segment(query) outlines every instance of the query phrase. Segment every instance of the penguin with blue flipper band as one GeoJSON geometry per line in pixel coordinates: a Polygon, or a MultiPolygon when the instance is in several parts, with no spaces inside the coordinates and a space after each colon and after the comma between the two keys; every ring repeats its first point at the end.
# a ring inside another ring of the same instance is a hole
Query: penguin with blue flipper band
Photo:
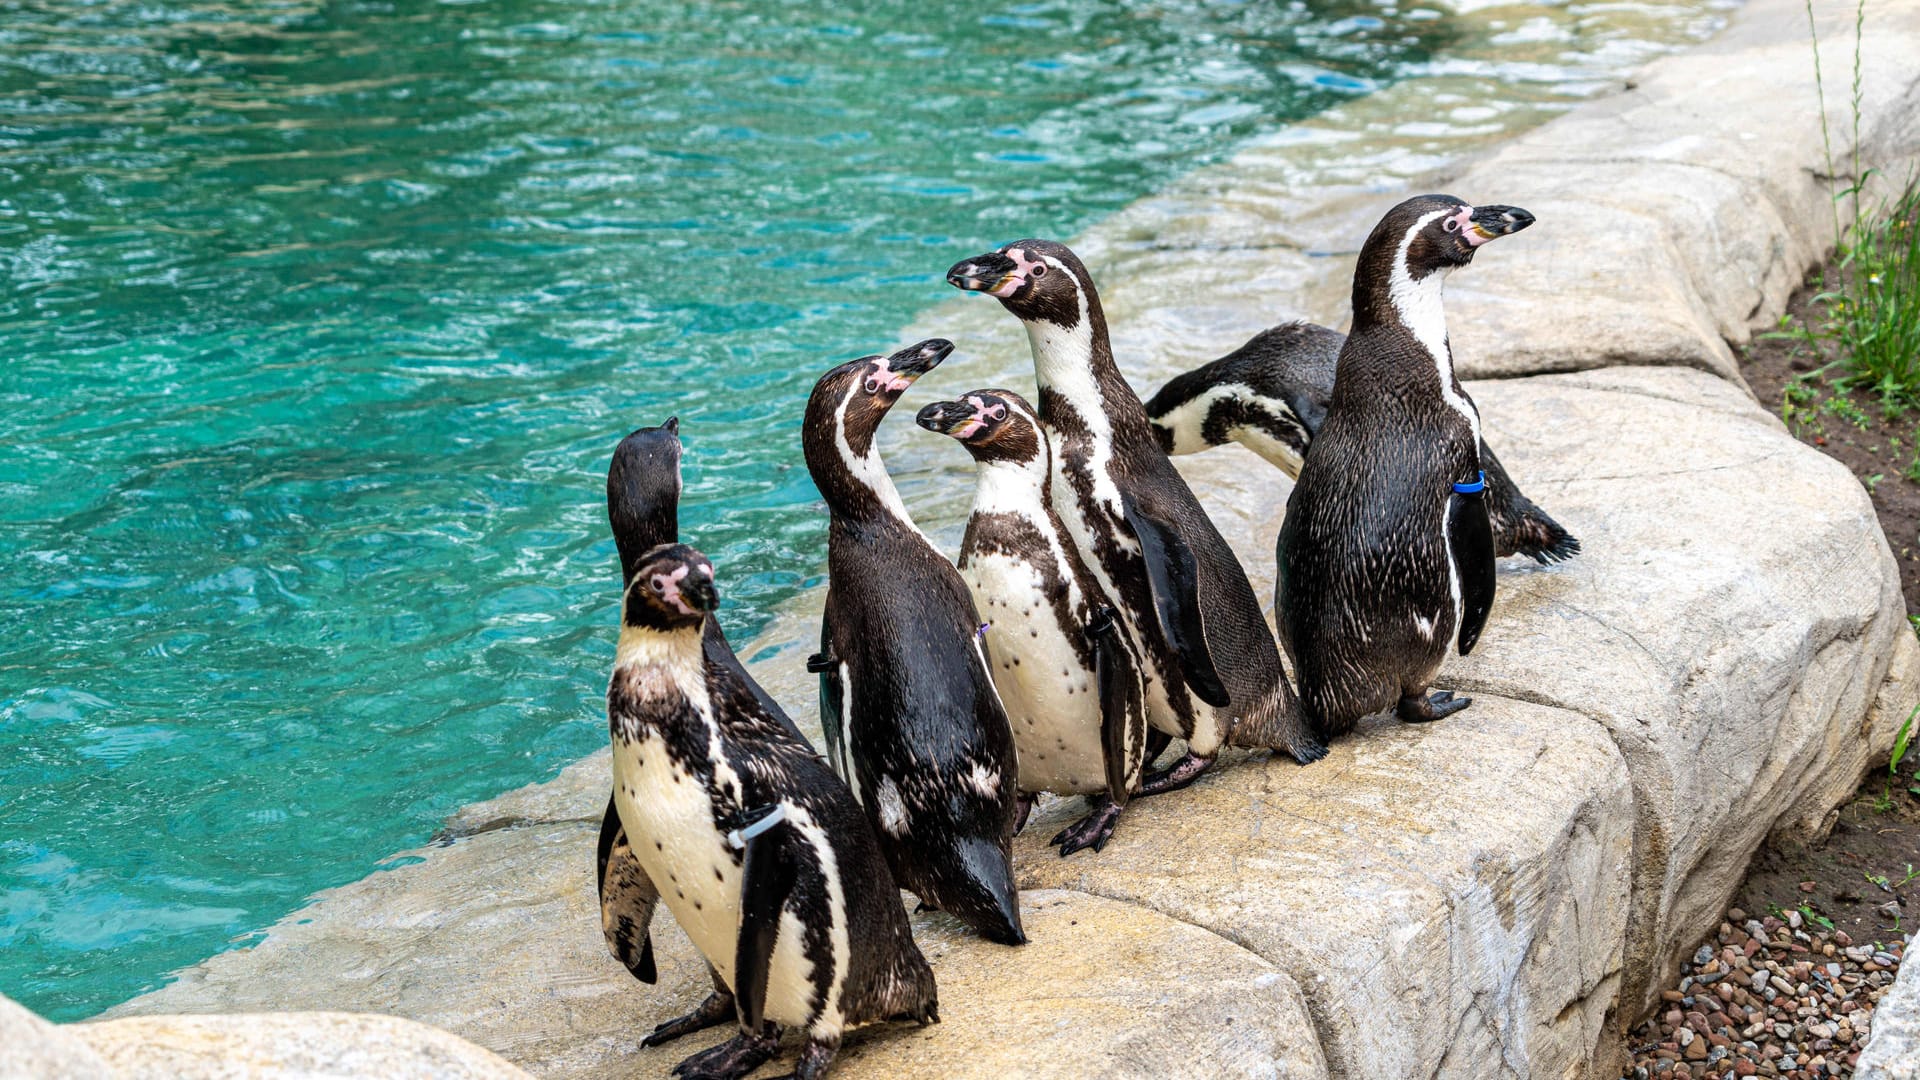
{"type": "Polygon", "coordinates": [[[1464,653],[1476,645],[1495,595],[1494,549],[1478,410],[1454,374],[1443,306],[1443,282],[1451,271],[1469,263],[1480,246],[1533,224],[1532,214],[1509,206],[1470,206],[1448,195],[1411,198],[1387,213],[1361,248],[1353,285],[1354,325],[1339,354],[1326,415],[1307,448],[1279,535],[1276,611],[1280,639],[1294,665],[1302,704],[1318,731],[1329,738],[1350,731],[1360,717],[1391,708],[1408,722],[1429,722],[1465,708],[1471,700],[1428,691],[1452,642],[1464,653]]]}
{"type": "MultiPolygon", "coordinates": [[[[1306,322],[1291,322],[1261,331],[1234,352],[1171,379],[1145,403],[1162,447],[1171,455],[1185,455],[1236,442],[1267,460],[1293,479],[1298,477],[1307,448],[1324,420],[1334,384],[1336,363],[1347,337],[1333,330],[1306,322]]],[[[1479,446],[1487,483],[1486,500],[1498,556],[1524,555],[1544,565],[1569,559],[1580,552],[1580,541],[1522,493],[1484,438],[1479,446]]]]}

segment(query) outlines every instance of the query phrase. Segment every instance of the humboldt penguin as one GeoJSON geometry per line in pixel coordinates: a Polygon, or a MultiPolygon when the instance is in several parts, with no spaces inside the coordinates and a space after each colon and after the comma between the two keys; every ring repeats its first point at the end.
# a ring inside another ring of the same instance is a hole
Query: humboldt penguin
{"type": "Polygon", "coordinates": [[[1064,857],[1084,848],[1102,850],[1141,775],[1148,736],[1136,645],[1100,591],[1050,503],[1050,456],[1031,405],[1011,391],[988,388],[924,407],[915,418],[921,427],[959,440],[978,463],[977,485],[957,564],[996,649],[992,674],[1012,726],[1022,799],[1039,792],[1092,796],[1091,814],[1052,838],[1064,857]]]}
{"type": "Polygon", "coordinates": [[[1142,782],[1138,795],[1184,787],[1205,770],[1223,744],[1279,749],[1305,764],[1324,756],[1325,745],[1306,724],[1284,674],[1274,642],[1244,570],[1156,439],[1141,403],[1113,360],[1104,314],[1093,281],[1080,260],[1061,243],[1024,239],[955,264],[947,278],[956,287],[993,296],[1022,322],[1029,336],[1039,393],[1037,414],[1051,451],[1052,504],[1104,596],[1142,648],[1150,721],[1160,731],[1187,740],[1186,756],[1142,782]]]}
{"type": "MultiPolygon", "coordinates": [[[[1297,479],[1307,446],[1324,419],[1333,388],[1336,363],[1346,336],[1313,323],[1293,322],[1261,331],[1234,352],[1170,380],[1145,405],[1164,450],[1175,456],[1198,452],[1236,441],[1297,479]]],[[[1486,499],[1499,556],[1525,555],[1544,565],[1568,559],[1580,551],[1580,542],[1522,493],[1484,441],[1479,449],[1487,476],[1486,499]]]]}
{"type": "MultiPolygon", "coordinates": [[[[676,416],[660,426],[637,429],[617,444],[609,467],[606,486],[608,514],[619,555],[623,590],[631,586],[642,557],[656,546],[678,542],[677,506],[682,486],[679,424],[676,416]]],[[[645,928],[655,902],[649,886],[638,869],[610,792],[597,843],[597,878],[604,933],[611,951],[639,980],[654,982],[652,955],[646,945],[645,928]]],[[[796,738],[804,738],[788,715],[744,670],[715,618],[704,622],[703,647],[707,661],[724,667],[753,695],[763,711],[777,720],[796,738]]],[[[716,997],[709,1002],[714,1023],[732,1015],[731,997],[716,978],[716,997]]],[[[657,1035],[663,1040],[684,1031],[667,1032],[665,1025],[657,1035]]]]}
{"type": "Polygon", "coordinates": [[[951,353],[952,343],[934,338],[895,353],[846,362],[823,375],[811,393],[804,420],[803,446],[808,469],[830,512],[828,539],[829,580],[820,651],[808,665],[821,676],[821,720],[830,758],[868,815],[896,879],[929,906],[949,912],[988,939],[1011,945],[1025,942],[1010,861],[1017,783],[1014,741],[991,675],[984,627],[962,578],[912,522],[874,445],[876,428],[907,387],[951,353]]]}
{"type": "Polygon", "coordinates": [[[1473,207],[1452,196],[1428,195],[1407,200],[1386,213],[1363,246],[1354,275],[1352,331],[1341,349],[1328,411],[1309,445],[1279,533],[1276,610],[1281,640],[1293,662],[1304,707],[1319,731],[1329,736],[1348,732],[1358,718],[1393,706],[1406,722],[1428,722],[1465,708],[1471,700],[1428,691],[1452,640],[1464,656],[1476,643],[1495,593],[1494,556],[1478,410],[1455,377],[1443,309],[1445,276],[1470,262],[1479,246],[1530,226],[1534,218],[1522,209],[1496,205],[1473,207]]]}
{"type": "MultiPolygon", "coordinates": [[[[888,1019],[938,1020],[934,976],[916,945],[884,857],[861,810],[813,748],[765,709],[734,670],[708,656],[702,638],[718,601],[711,562],[691,547],[671,543],[643,554],[623,597],[620,636],[607,695],[616,809],[630,843],[632,889],[649,891],[666,904],[714,973],[717,991],[689,1016],[662,1026],[650,1044],[735,1016],[739,1030],[732,1039],[683,1061],[674,1072],[685,1077],[742,1077],[775,1053],[782,1029],[796,1029],[806,1038],[794,1076],[821,1077],[848,1027],[888,1019]]],[[[636,927],[650,969],[646,911],[636,927]]]]}

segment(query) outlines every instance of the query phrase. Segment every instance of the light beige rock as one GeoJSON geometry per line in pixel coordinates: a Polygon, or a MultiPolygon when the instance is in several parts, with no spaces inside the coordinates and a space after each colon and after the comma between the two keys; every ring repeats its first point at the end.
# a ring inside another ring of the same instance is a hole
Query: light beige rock
{"type": "Polygon", "coordinates": [[[107,1062],[70,1028],[53,1024],[8,998],[0,995],[0,1080],[105,1080],[111,1075],[107,1062]]]}
{"type": "MultiPolygon", "coordinates": [[[[483,832],[414,853],[424,859],[321,895],[313,905],[276,925],[254,949],[223,954],[192,969],[177,983],[109,1012],[114,1017],[164,1011],[352,1008],[410,1016],[471,1038],[542,1076],[663,1076],[680,1058],[721,1040],[722,1031],[696,1035],[664,1048],[640,1049],[638,1042],[658,1022],[691,1009],[709,989],[702,960],[663,908],[655,939],[659,983],[640,985],[607,953],[599,929],[592,870],[595,824],[561,820],[483,832]]],[[[1171,1076],[1318,1077],[1327,1075],[1298,986],[1278,968],[1229,941],[1156,912],[1081,894],[1034,891],[1021,898],[1031,945],[1010,950],[963,935],[946,916],[916,915],[914,930],[939,980],[942,1023],[922,1030],[906,1024],[875,1027],[849,1038],[835,1077],[1171,1076]]],[[[572,788],[574,802],[590,806],[604,789],[605,778],[572,788]]]]}
{"type": "Polygon", "coordinates": [[[1856,1064],[1855,1080],[1920,1080],[1920,962],[1902,965],[1893,987],[1886,992],[1875,1007],[1870,1034],[1856,1064]]]}
{"type": "Polygon", "coordinates": [[[496,1055],[440,1030],[398,1017],[336,1012],[277,1012],[194,1016],[147,1016],[73,1025],[68,1029],[88,1043],[110,1064],[115,1080],[360,1080],[377,1076],[383,1080],[532,1080],[527,1073],[496,1055]]]}

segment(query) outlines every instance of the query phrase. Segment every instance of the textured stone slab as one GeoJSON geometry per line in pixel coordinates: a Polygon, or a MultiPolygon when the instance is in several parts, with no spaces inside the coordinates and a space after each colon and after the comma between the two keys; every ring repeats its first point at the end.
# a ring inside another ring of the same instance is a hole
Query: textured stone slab
{"type": "MultiPolygon", "coordinates": [[[[222,955],[192,969],[177,983],[107,1014],[315,1008],[364,1010],[412,1017],[465,1036],[544,1077],[664,1075],[679,1058],[720,1040],[721,1032],[691,1036],[667,1048],[641,1049],[638,1042],[657,1022],[693,1008],[709,989],[704,964],[664,908],[655,938],[659,983],[644,987],[608,955],[600,935],[592,869],[596,821],[531,823],[483,832],[413,853],[423,860],[323,894],[313,905],[276,925],[254,949],[222,955]]],[[[1146,909],[1075,893],[1036,891],[1022,895],[1030,945],[1006,949],[965,935],[945,916],[916,915],[915,934],[939,979],[942,1023],[924,1029],[892,1024],[850,1036],[835,1077],[1168,1076],[1199,1066],[1214,1077],[1326,1076],[1299,988],[1274,965],[1220,937],[1146,909]]],[[[602,776],[571,789],[574,803],[592,805],[606,781],[602,776]]]]}
{"type": "Polygon", "coordinates": [[[103,1080],[110,1075],[108,1063],[69,1028],[54,1024],[4,996],[0,996],[0,1080],[103,1080]]]}
{"type": "Polygon", "coordinates": [[[1903,964],[1893,986],[1878,1002],[1874,1011],[1870,1036],[1856,1064],[1855,1080],[1920,1080],[1920,964],[1903,964]]]}
{"type": "Polygon", "coordinates": [[[76,1025],[69,1028],[109,1063],[115,1080],[300,1080],[381,1078],[385,1080],[532,1080],[527,1073],[494,1054],[445,1032],[398,1017],[326,1012],[139,1017],[76,1025]]]}

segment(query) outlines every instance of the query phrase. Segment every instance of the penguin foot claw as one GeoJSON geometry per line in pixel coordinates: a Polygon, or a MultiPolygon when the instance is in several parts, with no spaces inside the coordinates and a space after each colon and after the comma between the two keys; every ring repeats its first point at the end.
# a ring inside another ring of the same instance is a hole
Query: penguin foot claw
{"type": "Polygon", "coordinates": [[[802,1049],[794,1071],[774,1080],[817,1080],[825,1074],[838,1049],[838,1041],[810,1040],[802,1049]]]}
{"type": "Polygon", "coordinates": [[[1192,783],[1211,765],[1213,759],[1200,757],[1189,752],[1166,769],[1149,774],[1144,777],[1135,797],[1151,796],[1178,790],[1192,783]]]}
{"type": "Polygon", "coordinates": [[[1472,702],[1471,697],[1457,697],[1450,691],[1438,691],[1429,696],[1414,694],[1403,696],[1396,709],[1396,715],[1406,723],[1427,723],[1449,716],[1469,706],[1472,702]]]}
{"type": "Polygon", "coordinates": [[[663,1022],[640,1041],[643,1047],[659,1046],[685,1035],[736,1019],[736,1008],[732,994],[714,991],[696,1008],[683,1016],[663,1022]]]}
{"type": "Polygon", "coordinates": [[[1062,830],[1049,843],[1060,848],[1060,857],[1065,858],[1082,849],[1090,848],[1097,853],[1101,851],[1113,833],[1122,810],[1110,797],[1104,796],[1094,801],[1094,807],[1086,817],[1062,830]]]}
{"type": "Polygon", "coordinates": [[[725,1042],[687,1058],[674,1067],[672,1075],[682,1080],[736,1080],[749,1074],[774,1055],[779,1045],[777,1030],[769,1028],[765,1034],[752,1034],[742,1032],[725,1042]]]}

